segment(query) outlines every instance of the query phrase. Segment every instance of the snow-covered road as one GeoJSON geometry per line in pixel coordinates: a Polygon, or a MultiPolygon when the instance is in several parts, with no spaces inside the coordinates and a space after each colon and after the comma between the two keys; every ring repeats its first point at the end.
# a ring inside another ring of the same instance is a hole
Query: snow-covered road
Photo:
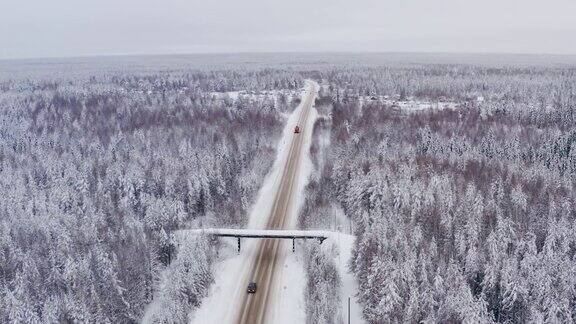
{"type": "MultiPolygon", "coordinates": [[[[241,254],[227,259],[217,266],[216,281],[210,292],[209,296],[190,320],[195,323],[291,323],[304,322],[303,288],[305,275],[291,251],[291,242],[284,242],[277,240],[263,239],[265,240],[249,240],[243,245],[241,254]],[[246,294],[246,287],[251,280],[258,284],[257,294],[246,294]]],[[[317,114],[313,107],[319,86],[314,81],[306,81],[301,103],[288,118],[283,134],[275,163],[261,189],[257,200],[251,212],[248,228],[255,229],[294,229],[297,221],[298,210],[303,202],[302,193],[312,169],[309,152],[313,127],[317,114]],[[298,124],[302,130],[299,134],[294,134],[294,128],[298,124]]]]}

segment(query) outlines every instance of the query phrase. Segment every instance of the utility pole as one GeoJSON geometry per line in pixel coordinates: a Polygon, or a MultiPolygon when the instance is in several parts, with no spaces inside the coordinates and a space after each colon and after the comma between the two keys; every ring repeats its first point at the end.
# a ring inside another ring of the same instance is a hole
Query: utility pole
{"type": "Polygon", "coordinates": [[[348,296],[348,324],[352,323],[351,322],[350,306],[351,304],[351,298],[352,297],[348,296]]]}

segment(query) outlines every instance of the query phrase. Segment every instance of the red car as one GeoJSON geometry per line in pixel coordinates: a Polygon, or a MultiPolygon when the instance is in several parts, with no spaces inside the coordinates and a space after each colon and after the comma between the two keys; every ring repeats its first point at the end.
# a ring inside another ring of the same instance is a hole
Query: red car
{"type": "Polygon", "coordinates": [[[300,133],[300,129],[299,126],[296,126],[294,130],[294,133],[300,133]]]}

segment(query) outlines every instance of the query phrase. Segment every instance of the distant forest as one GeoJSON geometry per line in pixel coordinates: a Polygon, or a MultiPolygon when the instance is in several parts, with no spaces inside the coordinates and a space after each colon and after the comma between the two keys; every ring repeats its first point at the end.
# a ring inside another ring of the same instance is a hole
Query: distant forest
{"type": "MultiPolygon", "coordinates": [[[[175,247],[169,233],[178,228],[204,226],[243,227],[256,193],[272,165],[285,116],[297,104],[292,94],[303,86],[303,79],[313,79],[321,85],[312,151],[315,170],[309,184],[299,223],[302,228],[332,228],[336,210],[344,214],[357,238],[349,265],[358,280],[363,317],[370,323],[514,323],[537,322],[565,323],[576,322],[576,59],[563,57],[412,55],[260,55],[82,59],[0,62],[0,191],[5,198],[0,199],[0,323],[44,323],[65,322],[120,323],[145,321],[159,323],[186,322],[190,312],[201,303],[212,283],[216,243],[200,236],[175,247]],[[453,101],[457,108],[410,111],[380,99],[383,95],[398,101],[425,102],[453,101]],[[256,94],[234,98],[224,92],[243,91],[256,94]],[[256,95],[266,90],[275,95],[256,95]]],[[[306,252],[307,290],[307,321],[311,323],[335,323],[341,285],[332,260],[314,247],[306,252]]]]}

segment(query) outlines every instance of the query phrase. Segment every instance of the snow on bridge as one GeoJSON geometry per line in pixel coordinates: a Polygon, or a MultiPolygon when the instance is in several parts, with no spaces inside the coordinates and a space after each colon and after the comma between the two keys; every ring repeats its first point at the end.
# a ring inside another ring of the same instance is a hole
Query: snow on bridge
{"type": "Polygon", "coordinates": [[[293,252],[295,249],[295,239],[315,239],[319,240],[320,244],[326,239],[330,237],[335,233],[327,231],[299,230],[262,230],[240,229],[208,228],[206,229],[191,229],[178,231],[180,235],[184,235],[188,234],[197,235],[201,234],[210,235],[221,237],[233,237],[238,239],[238,252],[240,252],[241,246],[241,238],[254,238],[277,239],[292,239],[293,247],[293,252]]]}

